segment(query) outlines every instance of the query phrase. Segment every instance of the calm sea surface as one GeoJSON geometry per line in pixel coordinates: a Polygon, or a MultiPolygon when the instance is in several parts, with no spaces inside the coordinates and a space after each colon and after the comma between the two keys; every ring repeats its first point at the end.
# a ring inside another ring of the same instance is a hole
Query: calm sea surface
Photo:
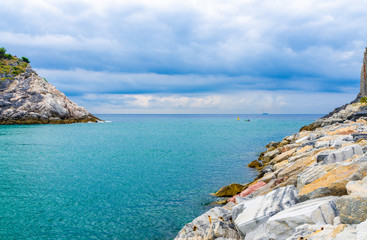
{"type": "Polygon", "coordinates": [[[245,167],[249,162],[254,160],[269,141],[279,141],[285,136],[297,132],[300,127],[317,119],[321,115],[240,115],[240,121],[237,121],[237,115],[99,115],[99,117],[110,122],[95,124],[10,126],[0,126],[0,239],[172,239],[184,225],[210,208],[207,204],[217,199],[208,194],[232,182],[244,183],[253,179],[256,173],[245,167]],[[244,119],[252,119],[245,123],[244,119]]]}

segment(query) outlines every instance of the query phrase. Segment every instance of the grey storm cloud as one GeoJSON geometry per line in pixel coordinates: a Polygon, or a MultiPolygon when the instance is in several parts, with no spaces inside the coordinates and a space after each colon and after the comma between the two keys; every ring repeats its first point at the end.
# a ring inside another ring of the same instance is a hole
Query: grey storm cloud
{"type": "Polygon", "coordinates": [[[365,14],[367,7],[364,1],[330,0],[323,1],[309,0],[269,0],[259,1],[251,0],[209,1],[147,0],[127,1],[107,0],[103,1],[39,0],[5,0],[0,10],[0,44],[16,55],[25,56],[31,59],[33,67],[37,69],[60,89],[73,96],[81,96],[85,94],[179,94],[231,94],[231,91],[281,91],[328,93],[337,93],[355,95],[358,90],[358,83],[361,61],[367,37],[367,18],[365,14]]]}

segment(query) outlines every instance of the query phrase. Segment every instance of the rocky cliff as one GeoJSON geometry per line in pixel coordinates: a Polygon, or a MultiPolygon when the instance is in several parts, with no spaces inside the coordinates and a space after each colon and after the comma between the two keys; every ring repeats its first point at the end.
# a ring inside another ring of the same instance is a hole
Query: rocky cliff
{"type": "Polygon", "coordinates": [[[74,103],[52,85],[42,78],[32,69],[27,60],[23,60],[9,55],[10,57],[0,59],[0,124],[45,124],[50,123],[55,124],[85,122],[97,122],[99,119],[91,114],[85,109],[74,103]]]}
{"type": "MultiPolygon", "coordinates": [[[[259,158],[249,165],[259,171],[258,177],[251,182],[242,185],[238,184],[232,184],[219,190],[216,195],[222,197],[226,196],[225,205],[220,207],[216,207],[184,226],[175,239],[179,240],[188,239],[196,239],[295,240],[303,239],[314,240],[341,240],[345,239],[366,240],[367,236],[367,104],[362,92],[365,82],[361,87],[361,94],[352,102],[334,110],[329,114],[309,125],[302,128],[298,133],[286,137],[280,142],[271,142],[266,147],[266,151],[260,154],[259,158]]],[[[361,75],[361,80],[366,78],[361,75]]]]}

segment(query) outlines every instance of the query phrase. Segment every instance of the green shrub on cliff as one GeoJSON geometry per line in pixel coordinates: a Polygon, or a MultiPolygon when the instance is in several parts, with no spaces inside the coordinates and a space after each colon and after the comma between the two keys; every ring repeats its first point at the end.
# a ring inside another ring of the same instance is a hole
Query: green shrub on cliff
{"type": "Polygon", "coordinates": [[[1,47],[0,50],[0,59],[11,59],[14,57],[10,54],[7,54],[6,51],[7,50],[3,47],[1,47]]]}
{"type": "Polygon", "coordinates": [[[15,56],[6,53],[6,49],[3,47],[0,48],[0,80],[5,81],[3,80],[10,79],[24,72],[30,61],[27,58],[23,57],[20,59],[15,56]]]}
{"type": "Polygon", "coordinates": [[[6,52],[6,49],[3,47],[1,47],[0,50],[0,59],[3,58],[6,52]]]}
{"type": "Polygon", "coordinates": [[[360,99],[360,103],[367,103],[367,97],[363,97],[360,99]]]}
{"type": "Polygon", "coordinates": [[[30,63],[29,59],[25,57],[22,57],[22,60],[27,63],[30,63]]]}

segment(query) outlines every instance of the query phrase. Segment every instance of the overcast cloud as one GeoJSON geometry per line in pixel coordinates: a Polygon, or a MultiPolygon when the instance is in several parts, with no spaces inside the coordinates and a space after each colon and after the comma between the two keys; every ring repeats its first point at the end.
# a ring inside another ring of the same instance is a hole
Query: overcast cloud
{"type": "Polygon", "coordinates": [[[359,90],[359,74],[367,36],[367,4],[362,0],[327,0],[323,1],[309,0],[236,0],[220,1],[212,0],[190,1],[163,0],[113,1],[61,0],[57,1],[35,0],[28,1],[4,0],[0,9],[0,44],[16,55],[29,57],[33,67],[44,77],[73,100],[95,113],[260,113],[265,111],[273,113],[325,113],[355,97],[359,90]]]}

